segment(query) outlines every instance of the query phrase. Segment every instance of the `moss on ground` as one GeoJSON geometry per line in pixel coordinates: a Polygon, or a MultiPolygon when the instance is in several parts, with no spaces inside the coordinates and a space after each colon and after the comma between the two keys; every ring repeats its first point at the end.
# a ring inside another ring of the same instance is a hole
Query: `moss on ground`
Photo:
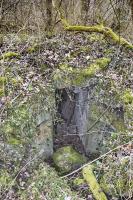
{"type": "Polygon", "coordinates": [[[6,59],[19,58],[20,56],[20,54],[16,52],[12,52],[11,51],[3,53],[0,57],[0,61],[2,59],[6,59]]]}
{"type": "Polygon", "coordinates": [[[99,58],[95,60],[94,61],[94,62],[87,67],[85,68],[73,68],[71,67],[67,64],[61,64],[58,69],[54,71],[54,75],[53,78],[56,83],[57,80],[58,84],[58,88],[60,84],[63,87],[67,87],[69,85],[75,85],[80,86],[85,83],[87,79],[94,77],[96,74],[97,73],[107,68],[111,60],[110,58],[102,57],[103,58],[99,58]]]}
{"type": "Polygon", "coordinates": [[[92,42],[100,42],[105,43],[106,42],[103,35],[95,33],[92,33],[92,34],[88,36],[89,41],[92,42]]]}
{"type": "Polygon", "coordinates": [[[3,97],[5,94],[4,90],[0,88],[0,97],[3,97]]]}
{"type": "Polygon", "coordinates": [[[117,197],[117,198],[121,196],[121,197],[124,196],[129,195],[128,193],[129,191],[133,191],[133,182],[132,177],[130,181],[130,177],[131,175],[130,168],[130,158],[128,155],[127,157],[119,159],[115,162],[113,160],[111,161],[110,159],[106,159],[110,168],[105,169],[103,175],[99,181],[101,186],[104,191],[105,192],[113,197],[117,197]]]}
{"type": "Polygon", "coordinates": [[[82,155],[75,151],[72,146],[66,146],[64,147],[63,147],[57,150],[53,155],[53,159],[54,163],[58,169],[61,173],[65,173],[69,172],[73,169],[77,167],[82,165],[82,164],[86,162],[86,158],[82,155]]]}
{"type": "Polygon", "coordinates": [[[123,102],[126,104],[132,104],[133,100],[133,94],[131,90],[130,89],[126,89],[128,90],[125,90],[121,98],[122,98],[123,102]]]}
{"type": "MultiPolygon", "coordinates": [[[[45,163],[43,162],[44,163],[40,164],[38,168],[32,170],[32,174],[31,172],[29,176],[21,182],[21,179],[20,182],[21,187],[19,186],[17,181],[14,178],[13,172],[9,173],[7,169],[1,169],[0,172],[0,193],[4,199],[4,193],[7,188],[9,188],[8,195],[9,195],[11,199],[15,197],[15,199],[24,200],[33,200],[31,199],[37,200],[42,199],[42,197],[48,200],[63,200],[69,198],[67,199],[76,200],[82,200],[85,198],[80,197],[76,192],[72,191],[70,187],[68,186],[67,181],[60,178],[57,174],[55,170],[45,163]],[[18,188],[18,190],[12,190],[12,186],[18,188]]],[[[24,173],[28,175],[28,170],[24,173]]]]}
{"type": "Polygon", "coordinates": [[[11,184],[12,178],[9,172],[5,169],[0,169],[0,194],[2,194],[2,192],[6,190],[9,186],[11,184]]]}
{"type": "Polygon", "coordinates": [[[27,52],[28,53],[33,53],[38,51],[39,49],[39,45],[37,44],[35,44],[30,47],[28,47],[27,52]]]}
{"type": "Polygon", "coordinates": [[[2,77],[1,75],[0,80],[0,97],[3,97],[5,94],[5,89],[6,77],[2,77]]]}
{"type": "Polygon", "coordinates": [[[56,171],[45,163],[44,164],[40,164],[39,168],[36,170],[34,172],[29,180],[27,184],[27,189],[25,190],[21,190],[19,193],[19,199],[21,200],[25,200],[30,199],[30,197],[35,200],[41,199],[41,198],[44,194],[44,197],[48,200],[63,200],[69,198],[67,199],[76,200],[83,200],[83,198],[82,198],[75,193],[76,192],[71,191],[70,187],[67,185],[67,181],[62,179],[57,175],[56,171]]]}
{"type": "Polygon", "coordinates": [[[22,141],[16,138],[12,137],[11,136],[8,140],[8,143],[12,145],[16,145],[14,146],[18,145],[21,145],[22,143],[22,141]]]}
{"type": "Polygon", "coordinates": [[[73,181],[73,184],[76,186],[80,186],[85,184],[86,183],[84,179],[82,178],[77,177],[77,179],[76,177],[73,181]]]}
{"type": "Polygon", "coordinates": [[[3,78],[1,75],[0,80],[0,87],[4,85],[6,81],[6,77],[3,76],[3,78]]]}

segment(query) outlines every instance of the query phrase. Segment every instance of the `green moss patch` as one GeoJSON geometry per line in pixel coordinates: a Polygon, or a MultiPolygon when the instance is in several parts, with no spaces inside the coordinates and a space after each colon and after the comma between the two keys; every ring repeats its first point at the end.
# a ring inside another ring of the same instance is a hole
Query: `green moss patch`
{"type": "Polygon", "coordinates": [[[0,57],[0,61],[2,59],[6,59],[19,58],[20,56],[20,54],[16,52],[5,52],[7,53],[3,53],[0,57]]]}
{"type": "Polygon", "coordinates": [[[88,67],[82,70],[81,73],[84,77],[92,77],[99,71],[106,68],[109,63],[110,63],[111,59],[109,58],[99,58],[101,59],[96,59],[94,64],[93,62],[89,67],[88,67]]]}
{"type": "Polygon", "coordinates": [[[111,60],[112,59],[104,57],[102,58],[96,59],[95,63],[99,66],[100,69],[103,69],[107,67],[111,60]]]}
{"type": "Polygon", "coordinates": [[[0,80],[0,87],[4,85],[6,81],[6,77],[2,77],[1,75],[0,80]]]}
{"type": "Polygon", "coordinates": [[[0,97],[3,97],[5,94],[4,90],[0,88],[0,97]]]}
{"type": "Polygon", "coordinates": [[[76,178],[73,180],[73,184],[76,186],[80,186],[86,184],[85,180],[82,178],[77,177],[78,178],[76,178]]]}
{"type": "Polygon", "coordinates": [[[12,179],[11,174],[10,175],[8,171],[4,169],[0,169],[0,193],[4,191],[8,188],[11,183],[12,179]]]}
{"type": "Polygon", "coordinates": [[[9,138],[8,143],[12,145],[21,145],[22,143],[22,141],[16,138],[9,138]]]}
{"type": "Polygon", "coordinates": [[[38,44],[35,44],[30,47],[28,47],[27,52],[28,53],[33,53],[38,51],[40,47],[38,44]]]}
{"type": "Polygon", "coordinates": [[[59,170],[62,173],[66,173],[80,166],[84,163],[86,162],[86,158],[82,155],[75,151],[72,146],[67,146],[63,147],[57,150],[53,155],[53,160],[56,166],[59,170]]]}
{"type": "Polygon", "coordinates": [[[63,64],[59,66],[59,70],[58,68],[54,73],[54,81],[58,81],[58,83],[61,82],[61,85],[65,87],[69,85],[80,85],[84,84],[87,79],[90,78],[94,77],[96,74],[102,70],[106,69],[109,64],[111,61],[111,59],[109,58],[104,57],[97,59],[91,64],[88,67],[84,68],[73,68],[71,67],[67,64],[63,64]]]}
{"type": "Polygon", "coordinates": [[[4,88],[6,81],[6,77],[0,77],[0,97],[4,96],[5,94],[5,86],[4,88]]]}
{"type": "Polygon", "coordinates": [[[88,67],[84,69],[80,69],[80,70],[78,69],[73,72],[76,74],[77,74],[75,78],[74,80],[73,78],[73,84],[79,85],[83,83],[84,82],[86,78],[90,78],[94,76],[95,76],[96,73],[100,71],[105,69],[107,67],[111,60],[110,58],[103,58],[105,57],[97,59],[96,59],[94,63],[93,63],[88,67]]]}
{"type": "Polygon", "coordinates": [[[131,90],[130,89],[126,89],[128,90],[125,90],[123,95],[122,98],[123,102],[126,104],[131,104],[133,101],[133,94],[131,90]]]}

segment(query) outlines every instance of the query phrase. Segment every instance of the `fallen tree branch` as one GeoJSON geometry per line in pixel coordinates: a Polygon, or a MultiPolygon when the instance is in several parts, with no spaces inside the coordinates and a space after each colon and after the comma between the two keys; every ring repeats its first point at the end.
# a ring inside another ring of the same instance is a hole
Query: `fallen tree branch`
{"type": "Polygon", "coordinates": [[[66,19],[65,16],[64,12],[62,8],[58,6],[57,2],[56,4],[53,4],[54,7],[57,11],[61,20],[62,24],[63,25],[65,30],[67,31],[71,31],[86,32],[94,32],[103,34],[104,36],[109,38],[113,40],[116,43],[125,47],[130,48],[128,49],[133,49],[133,44],[132,44],[122,37],[116,34],[111,28],[103,26],[103,25],[86,26],[72,25],[69,24],[66,19]]]}
{"type": "Polygon", "coordinates": [[[97,180],[93,172],[94,167],[92,166],[94,165],[88,165],[87,167],[83,168],[82,175],[83,173],[84,180],[86,180],[87,184],[96,200],[107,200],[107,198],[105,194],[102,190],[98,182],[97,181],[97,180]]]}
{"type": "Polygon", "coordinates": [[[125,39],[123,37],[119,37],[115,32],[114,33],[112,29],[108,27],[104,27],[103,25],[97,25],[95,26],[69,26],[63,27],[66,29],[64,30],[71,31],[87,32],[94,32],[103,34],[104,36],[109,38],[113,40],[116,43],[131,49],[133,49],[133,45],[125,39]]]}

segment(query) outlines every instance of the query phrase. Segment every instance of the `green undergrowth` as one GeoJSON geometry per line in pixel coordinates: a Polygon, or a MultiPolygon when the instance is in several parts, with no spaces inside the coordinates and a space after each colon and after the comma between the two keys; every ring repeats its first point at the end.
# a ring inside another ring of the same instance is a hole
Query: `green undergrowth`
{"type": "Polygon", "coordinates": [[[122,98],[121,96],[122,99],[125,104],[132,104],[133,102],[133,91],[132,93],[131,89],[126,89],[123,93],[122,98]]]}
{"type": "Polygon", "coordinates": [[[33,119],[32,114],[33,113],[29,112],[29,106],[30,106],[27,102],[27,104],[16,105],[15,108],[10,105],[8,107],[8,116],[5,121],[1,126],[1,132],[3,132],[4,136],[9,142],[10,143],[20,143],[20,139],[22,143],[23,140],[25,140],[26,142],[27,138],[30,138],[30,135],[34,133],[35,125],[35,123],[33,119]],[[30,123],[30,129],[28,125],[28,124],[30,123]]]}
{"type": "Polygon", "coordinates": [[[87,37],[89,41],[93,43],[94,42],[98,42],[103,44],[107,42],[106,41],[103,35],[96,33],[90,33],[92,34],[88,35],[88,37],[87,37]]]}
{"type": "MultiPolygon", "coordinates": [[[[3,135],[9,145],[13,145],[15,148],[25,144],[26,141],[30,141],[34,134],[35,128],[34,118],[36,117],[32,115],[32,110],[30,105],[26,105],[25,102],[31,101],[30,94],[22,90],[26,87],[18,87],[23,85],[24,79],[28,80],[30,76],[26,78],[26,73],[30,72],[27,69],[20,74],[21,68],[20,69],[18,75],[23,77],[18,78],[12,75],[8,77],[0,77],[0,97],[6,97],[6,92],[5,87],[8,78],[8,94],[11,99],[7,104],[7,115],[4,123],[0,128],[3,135]],[[18,97],[18,106],[17,108],[16,98],[19,93],[15,92],[19,89],[23,93],[20,99],[18,97]],[[13,103],[11,103],[13,93],[14,94],[13,99],[13,103]]],[[[34,199],[41,199],[44,194],[47,200],[57,199],[58,200],[71,199],[79,199],[81,198],[71,191],[71,190],[68,186],[66,181],[59,178],[55,171],[55,170],[44,164],[41,164],[39,168],[34,171],[34,172],[28,180],[27,184],[27,188],[19,191],[19,198],[17,198],[21,200],[34,199]]],[[[58,87],[68,87],[73,85],[80,86],[84,85],[88,80],[94,77],[99,73],[101,74],[109,65],[111,61],[110,56],[112,52],[113,47],[112,49],[105,49],[104,52],[105,52],[104,57],[93,60],[89,66],[78,68],[69,66],[67,62],[64,64],[60,64],[58,68],[50,69],[52,72],[52,76],[44,75],[43,83],[48,76],[48,82],[52,83],[52,90],[58,87]]],[[[98,177],[98,181],[105,192],[117,197],[124,193],[128,193],[128,187],[130,184],[127,172],[130,162],[125,162],[124,167],[121,167],[121,162],[116,162],[113,157],[108,156],[109,160],[102,164],[105,164],[100,174],[102,174],[102,178],[98,177]]],[[[124,139],[120,142],[118,135],[123,135],[123,121],[119,121],[116,116],[111,113],[106,112],[107,117],[111,125],[116,125],[116,129],[120,131],[120,134],[116,133],[113,133],[112,136],[115,140],[112,146],[116,147],[118,145],[124,141],[128,140],[124,139]],[[115,144],[117,140],[119,143],[115,144]]],[[[131,107],[129,107],[133,105],[133,95],[131,90],[128,89],[123,92],[119,92],[119,99],[121,99],[124,104],[124,109],[126,108],[125,105],[129,105],[128,114],[127,111],[124,114],[128,115],[127,119],[132,119],[131,107]]],[[[0,182],[1,186],[5,189],[8,185],[12,179],[7,171],[1,170],[0,182]]],[[[20,58],[20,53],[10,51],[3,54],[0,59],[3,63],[3,60],[7,61],[16,58],[20,58]]],[[[36,85],[36,80],[40,78],[40,81],[42,76],[36,76],[35,79],[35,88],[31,89],[29,84],[29,90],[33,91],[37,88],[38,91],[41,88],[47,90],[44,85],[38,81],[36,85]]],[[[30,45],[27,49],[27,54],[31,54],[36,52],[40,47],[33,42],[35,44],[30,43],[30,45]]],[[[48,91],[45,95],[40,93],[37,94],[37,99],[34,98],[33,103],[37,105],[39,96],[43,102],[46,96],[50,96],[52,94],[48,91]]],[[[81,51],[89,53],[91,51],[89,47],[80,47],[80,49],[74,52],[71,56],[76,57],[81,51]]],[[[46,72],[50,71],[43,61],[39,66],[43,74],[47,68],[48,69],[46,72]]],[[[103,90],[107,90],[107,87],[104,85],[100,87],[100,91],[97,95],[101,98],[100,93],[103,90]]],[[[94,34],[92,38],[91,37],[92,42],[100,40],[94,34]]],[[[12,70],[15,71],[14,66],[8,66],[9,74],[12,70]]],[[[46,102],[50,108],[53,106],[50,100],[46,102]]],[[[96,117],[98,117],[98,111],[96,107],[95,109],[96,117]]],[[[108,105],[108,101],[106,101],[111,96],[107,97],[104,102],[108,105]]],[[[80,184],[84,180],[79,180],[80,184]]],[[[104,107],[100,113],[105,110],[104,107]]],[[[130,127],[133,127],[133,123],[132,123],[130,127]]],[[[34,77],[30,79],[33,81],[34,77]]],[[[31,65],[29,68],[32,70],[31,65]]],[[[12,65],[15,65],[14,61],[12,65]]],[[[5,72],[7,69],[5,66],[5,72]]],[[[107,93],[109,93],[110,87],[107,93]]],[[[36,74],[39,72],[37,70],[36,74]]],[[[113,72],[115,73],[115,69],[113,72]]],[[[112,141],[110,138],[110,142],[112,141]]]]}
{"type": "Polygon", "coordinates": [[[133,185],[132,176],[129,170],[130,170],[130,164],[132,165],[130,162],[130,157],[127,157],[119,159],[116,161],[110,160],[109,162],[109,158],[111,159],[112,155],[111,157],[110,155],[108,159],[106,159],[106,166],[107,164],[111,167],[109,168],[105,168],[104,171],[103,175],[101,176],[100,183],[101,186],[104,191],[105,192],[113,197],[114,196],[118,198],[120,196],[131,196],[133,195],[132,190],[133,192],[133,185]]]}
{"type": "Polygon", "coordinates": [[[0,97],[4,96],[5,94],[5,85],[7,80],[6,77],[2,77],[1,75],[0,80],[0,97]]]}
{"type": "Polygon", "coordinates": [[[0,196],[1,198],[1,193],[7,189],[11,183],[12,179],[11,175],[10,174],[7,170],[3,169],[1,169],[0,172],[0,196]]]}
{"type": "Polygon", "coordinates": [[[93,62],[95,63],[90,64],[90,66],[87,66],[89,67],[83,69],[77,70],[78,71],[74,73],[76,74],[74,81],[73,79],[73,84],[79,85],[83,83],[87,78],[91,78],[95,76],[97,72],[100,72],[102,70],[106,69],[106,68],[110,62],[112,60],[109,58],[103,58],[105,57],[97,59],[93,62]]]}
{"type": "Polygon", "coordinates": [[[23,184],[27,186],[22,187],[22,188],[18,186],[16,180],[14,179],[13,172],[12,174],[5,169],[1,169],[0,172],[0,191],[1,195],[0,198],[5,197],[4,193],[8,187],[8,190],[9,188],[8,194],[10,194],[12,186],[18,188],[15,192],[15,197],[16,197],[20,200],[33,200],[31,199],[37,200],[42,198],[43,197],[47,199],[48,200],[63,200],[69,198],[67,199],[75,200],[80,199],[78,200],[82,200],[85,198],[80,197],[76,192],[72,191],[66,180],[61,179],[57,174],[54,168],[51,167],[45,163],[41,164],[40,164],[38,168],[34,169],[26,181],[22,183],[19,185],[23,184]]]}
{"type": "Polygon", "coordinates": [[[32,46],[28,47],[27,52],[28,53],[33,53],[37,52],[40,48],[39,44],[33,44],[32,46]]]}
{"type": "Polygon", "coordinates": [[[70,187],[68,186],[67,181],[62,179],[57,175],[56,171],[45,163],[44,164],[40,164],[39,168],[33,172],[32,177],[30,177],[27,183],[27,189],[25,190],[19,191],[19,199],[21,200],[25,200],[29,199],[30,200],[30,198],[36,200],[41,199],[42,195],[43,196],[48,200],[63,200],[69,198],[67,199],[75,200],[79,199],[79,200],[83,199],[82,200],[84,199],[79,197],[75,192],[71,191],[70,187]]]}
{"type": "Polygon", "coordinates": [[[89,67],[82,70],[81,73],[84,77],[92,77],[99,71],[105,69],[111,60],[110,58],[99,58],[101,59],[96,59],[94,63],[89,66],[89,67]]]}

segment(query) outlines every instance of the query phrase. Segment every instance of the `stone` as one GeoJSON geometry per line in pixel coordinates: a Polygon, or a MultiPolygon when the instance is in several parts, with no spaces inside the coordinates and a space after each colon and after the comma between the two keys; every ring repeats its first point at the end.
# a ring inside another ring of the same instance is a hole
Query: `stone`
{"type": "Polygon", "coordinates": [[[35,154],[39,155],[37,156],[39,157],[43,157],[43,159],[51,157],[53,153],[53,130],[52,121],[48,120],[49,121],[45,121],[40,124],[39,123],[38,129],[38,133],[35,135],[34,140],[32,144],[32,149],[34,149],[35,154]]]}
{"type": "Polygon", "coordinates": [[[27,153],[27,158],[28,160],[32,160],[34,161],[30,162],[30,168],[33,168],[39,165],[39,163],[51,157],[53,153],[53,126],[50,114],[46,113],[47,112],[43,112],[39,114],[41,115],[37,115],[36,118],[36,132],[32,139],[30,146],[27,153]]]}
{"type": "Polygon", "coordinates": [[[88,112],[89,112],[88,117],[87,132],[88,133],[83,136],[83,142],[85,149],[87,155],[97,155],[105,153],[107,150],[103,144],[107,142],[113,132],[117,133],[125,130],[124,119],[124,113],[123,109],[114,107],[115,108],[111,110],[97,103],[92,99],[89,103],[89,107],[88,112]],[[105,111],[106,109],[106,112],[103,116],[102,112],[103,114],[105,111]]]}
{"type": "Polygon", "coordinates": [[[23,157],[24,153],[24,150],[22,145],[21,144],[13,143],[8,144],[10,143],[6,143],[2,141],[0,143],[0,160],[3,160],[4,157],[4,160],[10,160],[11,157],[12,161],[17,162],[21,161],[23,157]]]}
{"type": "Polygon", "coordinates": [[[72,146],[64,146],[66,147],[59,148],[53,155],[53,160],[55,165],[61,173],[66,173],[79,167],[82,165],[87,161],[85,157],[77,152],[72,146]]]}

